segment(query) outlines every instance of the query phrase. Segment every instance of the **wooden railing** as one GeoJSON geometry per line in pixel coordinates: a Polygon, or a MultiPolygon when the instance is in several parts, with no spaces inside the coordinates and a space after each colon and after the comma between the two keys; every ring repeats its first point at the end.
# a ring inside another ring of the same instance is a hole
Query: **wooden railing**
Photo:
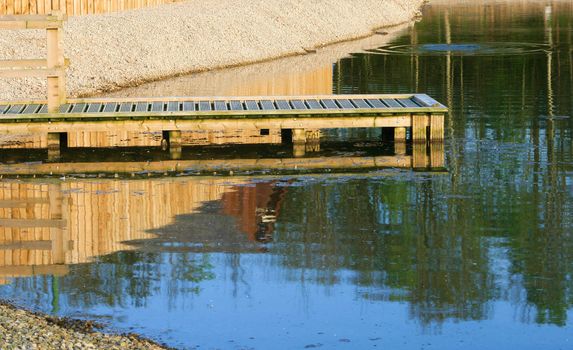
{"type": "Polygon", "coordinates": [[[136,9],[176,2],[179,0],[0,0],[0,15],[44,15],[52,13],[54,11],[60,11],[70,16],[93,14],[99,14],[136,9]]]}
{"type": "Polygon", "coordinates": [[[0,60],[0,78],[46,77],[48,84],[47,99],[49,112],[57,112],[61,104],[66,103],[65,76],[65,68],[68,62],[64,57],[63,48],[63,23],[66,19],[66,15],[55,10],[51,15],[36,15],[0,16],[0,29],[18,30],[23,29],[46,29],[47,39],[47,59],[0,60]]]}

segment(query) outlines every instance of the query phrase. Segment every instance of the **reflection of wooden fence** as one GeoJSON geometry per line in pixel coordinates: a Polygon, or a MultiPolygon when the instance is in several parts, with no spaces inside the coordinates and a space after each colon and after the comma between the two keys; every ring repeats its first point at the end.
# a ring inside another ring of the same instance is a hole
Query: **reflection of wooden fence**
{"type": "Polygon", "coordinates": [[[55,10],[59,10],[71,16],[106,13],[143,8],[153,6],[175,2],[175,0],[0,0],[0,15],[8,15],[33,14],[43,15],[48,14],[55,10]]]}
{"type": "Polygon", "coordinates": [[[151,238],[155,236],[145,231],[170,224],[176,215],[193,212],[205,202],[220,199],[223,193],[234,190],[227,179],[201,179],[193,181],[156,180],[119,182],[115,181],[81,182],[67,182],[51,184],[0,182],[0,280],[11,277],[44,274],[64,274],[67,270],[65,265],[89,262],[96,257],[131,248],[122,242],[151,238]]]}

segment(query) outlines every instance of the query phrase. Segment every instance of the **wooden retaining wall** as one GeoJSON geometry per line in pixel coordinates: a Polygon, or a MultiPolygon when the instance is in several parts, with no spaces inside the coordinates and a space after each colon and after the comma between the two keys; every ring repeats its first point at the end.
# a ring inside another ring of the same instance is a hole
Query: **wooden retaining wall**
{"type": "Polygon", "coordinates": [[[70,16],[107,13],[128,10],[143,8],[176,2],[178,0],[0,0],[0,16],[5,15],[37,14],[42,15],[50,14],[53,10],[59,10],[70,16]]]}

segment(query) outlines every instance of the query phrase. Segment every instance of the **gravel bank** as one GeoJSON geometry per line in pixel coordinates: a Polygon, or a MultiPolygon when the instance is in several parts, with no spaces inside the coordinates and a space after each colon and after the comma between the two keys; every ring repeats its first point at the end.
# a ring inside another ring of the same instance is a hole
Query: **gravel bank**
{"type": "MultiPolygon", "coordinates": [[[[375,28],[400,24],[410,20],[422,4],[422,0],[284,0],[192,0],[179,3],[113,14],[71,17],[65,25],[65,54],[72,62],[67,72],[69,96],[87,96],[177,75],[268,60],[279,57],[304,53],[305,49],[370,35],[375,28]]],[[[0,38],[0,59],[36,58],[45,56],[45,35],[43,31],[30,30],[26,31],[2,31],[0,38]]],[[[45,98],[45,81],[41,79],[1,79],[0,84],[0,100],[45,98]]]]}
{"type": "Polygon", "coordinates": [[[166,348],[136,336],[125,336],[105,334],[94,331],[94,324],[90,322],[76,321],[45,316],[18,309],[0,302],[0,349],[7,349],[123,349],[166,349],[166,348]]]}

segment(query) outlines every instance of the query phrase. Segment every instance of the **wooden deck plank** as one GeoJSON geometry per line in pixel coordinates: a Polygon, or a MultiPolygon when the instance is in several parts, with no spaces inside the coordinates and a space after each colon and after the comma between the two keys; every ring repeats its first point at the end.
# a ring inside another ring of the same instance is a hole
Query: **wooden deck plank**
{"type": "Polygon", "coordinates": [[[323,106],[327,109],[339,109],[338,105],[337,105],[333,99],[323,99],[320,101],[323,106]]]}
{"type": "Polygon", "coordinates": [[[136,112],[147,112],[149,108],[149,103],[145,102],[138,102],[136,105],[135,113],[136,112]]]}
{"type": "Polygon", "coordinates": [[[39,104],[31,104],[27,106],[26,107],[22,113],[29,114],[34,114],[39,110],[40,106],[39,104]]]}
{"type": "Polygon", "coordinates": [[[117,107],[117,103],[113,102],[115,103],[106,103],[104,107],[103,112],[110,113],[111,113],[115,112],[117,107]]]}
{"type": "Polygon", "coordinates": [[[287,100],[276,100],[275,103],[279,110],[288,110],[293,109],[287,100]]]}
{"type": "Polygon", "coordinates": [[[293,109],[300,110],[304,110],[308,109],[308,108],[304,102],[303,100],[293,100],[292,99],[291,104],[293,107],[293,109]]]}
{"type": "Polygon", "coordinates": [[[352,99],[351,102],[358,108],[362,108],[366,109],[371,108],[369,104],[363,99],[352,99]]]}
{"type": "Polygon", "coordinates": [[[195,103],[193,102],[183,102],[182,109],[187,112],[188,111],[195,111],[195,103]]]}
{"type": "Polygon", "coordinates": [[[411,99],[397,99],[398,102],[405,107],[416,108],[420,107],[420,105],[411,99]]]}
{"type": "Polygon", "coordinates": [[[71,109],[73,105],[68,103],[66,104],[61,105],[59,110],[61,114],[62,113],[68,113],[71,109]]]}
{"type": "Polygon", "coordinates": [[[159,102],[159,101],[157,102],[153,102],[152,104],[151,111],[154,112],[163,112],[164,110],[164,102],[159,102]]]}
{"type": "Polygon", "coordinates": [[[274,101],[268,100],[263,100],[261,101],[260,102],[261,106],[263,110],[275,110],[276,108],[273,102],[274,101]]]}
{"type": "Polygon", "coordinates": [[[412,100],[413,100],[421,106],[428,107],[433,107],[437,108],[440,107],[444,107],[444,106],[434,99],[429,96],[425,94],[416,94],[412,96],[412,100]]]}
{"type": "Polygon", "coordinates": [[[24,109],[26,105],[12,105],[8,110],[6,113],[7,114],[20,114],[24,109]]]}
{"type": "Polygon", "coordinates": [[[367,99],[368,104],[372,106],[374,108],[382,109],[388,107],[379,99],[367,99]]]}
{"type": "Polygon", "coordinates": [[[404,107],[395,99],[382,99],[382,100],[388,107],[393,108],[397,108],[404,107]]]}
{"type": "Polygon", "coordinates": [[[131,112],[133,109],[133,105],[135,105],[131,102],[125,102],[120,104],[119,112],[131,112]]]}
{"type": "Polygon", "coordinates": [[[200,101],[199,104],[199,111],[210,111],[212,110],[211,103],[210,101],[200,101]]]}
{"type": "Polygon", "coordinates": [[[224,101],[215,101],[214,104],[214,109],[217,111],[226,111],[228,110],[227,105],[228,104],[224,101]]]}
{"type": "Polygon", "coordinates": [[[324,108],[323,107],[318,100],[312,99],[308,99],[306,100],[305,101],[307,105],[308,105],[310,109],[315,109],[319,110],[324,108]]]}
{"type": "Polygon", "coordinates": [[[244,102],[247,109],[248,110],[260,110],[260,106],[259,108],[257,101],[252,100],[248,100],[244,102]]]}
{"type": "Polygon", "coordinates": [[[79,104],[75,104],[72,108],[71,113],[83,113],[85,111],[86,105],[87,104],[81,103],[79,104]]]}
{"type": "Polygon", "coordinates": [[[167,111],[172,112],[178,112],[180,110],[179,107],[179,102],[173,101],[171,101],[167,103],[167,111]]]}
{"type": "Polygon", "coordinates": [[[352,109],[356,108],[351,102],[350,100],[346,99],[338,99],[337,101],[341,108],[346,109],[352,109]]]}
{"type": "Polygon", "coordinates": [[[98,113],[100,112],[102,108],[102,104],[100,103],[91,103],[93,104],[89,104],[89,106],[87,110],[87,113],[98,113]]]}
{"type": "Polygon", "coordinates": [[[243,107],[242,103],[239,101],[232,101],[228,104],[230,105],[230,110],[235,111],[240,111],[244,110],[243,107]]]}

